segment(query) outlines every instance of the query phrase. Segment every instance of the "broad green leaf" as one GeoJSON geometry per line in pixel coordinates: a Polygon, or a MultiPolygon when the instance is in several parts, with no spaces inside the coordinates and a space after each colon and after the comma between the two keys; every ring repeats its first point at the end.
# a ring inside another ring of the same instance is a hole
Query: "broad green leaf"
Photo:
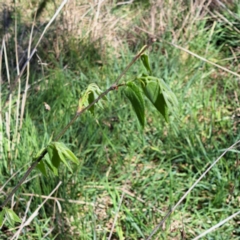
{"type": "Polygon", "coordinates": [[[61,142],[53,142],[49,144],[47,148],[48,153],[45,157],[45,161],[44,162],[40,162],[39,166],[38,166],[42,173],[45,174],[46,174],[46,170],[45,163],[55,175],[58,175],[58,170],[61,162],[65,165],[66,165],[68,169],[72,172],[73,172],[71,166],[68,162],[68,160],[69,160],[77,164],[79,164],[79,162],[77,158],[70,149],[69,149],[61,142]]]}
{"type": "Polygon", "coordinates": [[[145,105],[142,94],[138,86],[132,82],[128,82],[127,85],[127,86],[124,91],[125,93],[125,94],[130,101],[135,112],[142,127],[144,127],[145,123],[145,105]]]}
{"type": "Polygon", "coordinates": [[[166,104],[169,110],[170,108],[173,115],[177,116],[177,111],[178,101],[175,95],[170,88],[165,82],[163,79],[159,78],[157,78],[149,76],[148,79],[155,81],[157,81],[160,87],[165,100],[166,104]]]}
{"type": "MultiPolygon", "coordinates": [[[[89,95],[88,99],[88,103],[90,104],[95,100],[94,95],[94,94],[92,91],[89,95]]],[[[94,113],[94,105],[88,110],[90,110],[93,115],[94,113]]]]}
{"type": "Polygon", "coordinates": [[[73,162],[77,164],[79,164],[79,160],[78,159],[70,149],[66,149],[64,152],[65,157],[73,162]]]}
{"type": "Polygon", "coordinates": [[[45,149],[46,148],[42,148],[36,155],[34,159],[34,161],[41,156],[41,155],[45,149]]]}
{"type": "Polygon", "coordinates": [[[60,162],[61,160],[54,142],[52,143],[47,147],[47,152],[48,150],[49,155],[52,165],[56,167],[57,168],[59,168],[60,162]]]}
{"type": "MultiPolygon", "coordinates": [[[[41,160],[36,167],[42,172],[42,174],[46,176],[47,175],[45,167],[44,160],[41,160]]],[[[35,157],[34,159],[33,157],[33,161],[36,161],[41,155],[45,149],[46,148],[42,148],[37,154],[35,157]]]]}
{"type": "Polygon", "coordinates": [[[0,228],[2,226],[4,219],[5,214],[5,210],[3,209],[0,213],[0,228]]]}
{"type": "MultiPolygon", "coordinates": [[[[90,86],[89,90],[91,93],[89,94],[88,103],[90,104],[96,99],[97,99],[102,92],[102,91],[97,85],[93,83],[93,84],[88,85],[90,86]]],[[[99,102],[94,105],[98,105],[97,106],[102,108],[102,106],[101,101],[97,101],[99,102]]],[[[94,106],[93,106],[89,109],[93,114],[94,112],[94,106]]],[[[103,100],[106,100],[106,97],[103,97],[103,100]]]]}
{"type": "Polygon", "coordinates": [[[56,149],[59,153],[59,151],[62,152],[67,148],[64,144],[65,143],[59,142],[52,142],[52,144],[56,149]]]}
{"type": "Polygon", "coordinates": [[[143,92],[144,92],[146,96],[160,113],[162,114],[166,121],[167,123],[168,121],[168,108],[163,94],[159,85],[159,82],[157,81],[144,81],[146,82],[142,83],[143,92]]]}
{"type": "Polygon", "coordinates": [[[58,175],[58,171],[60,163],[61,160],[59,156],[58,151],[57,151],[54,143],[50,143],[52,144],[49,144],[47,148],[48,154],[45,159],[46,159],[46,162],[48,166],[53,172],[56,175],[58,175]]]}
{"type": "Polygon", "coordinates": [[[44,160],[42,160],[38,163],[37,167],[41,172],[44,176],[47,176],[47,174],[45,166],[44,160]]]}
{"type": "Polygon", "coordinates": [[[64,155],[63,154],[63,153],[59,147],[59,149],[57,148],[58,153],[61,161],[66,165],[64,166],[68,166],[67,167],[71,172],[72,174],[72,170],[71,167],[66,160],[64,155]]]}
{"type": "Polygon", "coordinates": [[[79,164],[77,157],[75,156],[71,150],[66,147],[63,143],[59,142],[55,142],[54,144],[58,152],[59,156],[61,160],[68,168],[72,173],[72,171],[71,166],[70,166],[66,160],[67,159],[68,161],[68,159],[72,161],[77,164],[79,164]]]}
{"type": "Polygon", "coordinates": [[[141,60],[144,66],[150,75],[151,75],[152,72],[149,61],[149,58],[147,54],[142,54],[141,56],[141,60]]]}
{"type": "Polygon", "coordinates": [[[15,222],[17,222],[21,223],[21,219],[17,216],[13,210],[6,208],[4,208],[5,212],[6,219],[12,227],[13,225],[14,227],[15,222]]]}
{"type": "Polygon", "coordinates": [[[86,91],[83,95],[79,100],[78,107],[78,111],[80,111],[85,107],[87,102],[88,102],[88,94],[90,94],[86,91]]]}
{"type": "MultiPolygon", "coordinates": [[[[102,92],[102,90],[94,83],[93,83],[89,85],[83,95],[80,99],[79,101],[78,112],[80,111],[89,104],[91,104],[102,92]]],[[[89,109],[93,114],[94,112],[94,106],[93,106],[89,109]]],[[[99,102],[95,104],[98,105],[100,107],[102,106],[100,102],[99,102]]],[[[106,100],[106,97],[103,97],[104,100],[106,100]]]]}
{"type": "Polygon", "coordinates": [[[44,160],[45,163],[48,167],[53,173],[55,176],[58,176],[58,168],[53,165],[50,159],[49,155],[46,155],[44,159],[45,161],[44,160]]]}

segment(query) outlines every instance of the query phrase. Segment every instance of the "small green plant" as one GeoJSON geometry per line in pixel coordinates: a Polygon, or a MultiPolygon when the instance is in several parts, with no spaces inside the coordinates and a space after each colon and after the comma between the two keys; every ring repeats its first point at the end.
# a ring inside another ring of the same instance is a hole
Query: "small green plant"
{"type": "MultiPolygon", "coordinates": [[[[238,122],[239,118],[238,65],[238,57],[235,20],[224,15],[225,19],[219,16],[208,16],[206,4],[199,5],[191,0],[186,8],[186,1],[180,1],[178,5],[167,2],[151,1],[151,9],[141,8],[133,4],[117,5],[113,12],[120,15],[120,24],[124,31],[129,28],[121,20],[123,16],[130,25],[135,27],[121,36],[121,41],[128,42],[127,49],[117,48],[116,55],[96,55],[98,49],[105,45],[102,41],[96,44],[96,38],[80,35],[73,43],[63,31],[52,32],[58,41],[54,41],[51,33],[45,38],[50,45],[56,47],[56,55],[46,47],[38,48],[38,56],[50,65],[41,65],[45,76],[34,71],[13,81],[17,72],[10,68],[14,63],[0,69],[3,84],[0,84],[1,99],[0,134],[1,182],[2,202],[15,185],[18,191],[7,206],[3,208],[0,216],[2,225],[0,239],[8,239],[17,228],[10,228],[16,224],[18,229],[14,235],[22,239],[28,238],[39,239],[55,238],[58,233],[68,239],[156,239],[192,239],[206,229],[213,231],[212,225],[220,229],[208,233],[208,238],[221,239],[236,239],[239,234],[237,211],[239,191],[239,152],[237,148],[219,161],[201,180],[194,183],[199,175],[228,144],[239,139],[238,122]],[[139,29],[147,30],[161,39],[161,43],[152,47],[150,64],[147,54],[142,53],[134,60],[142,58],[125,79],[114,84],[109,89],[109,84],[127,63],[118,59],[128,59],[147,39],[146,32],[139,29]],[[30,163],[29,156],[34,159],[27,178],[19,190],[18,177],[24,174],[23,169],[30,163]],[[178,104],[178,121],[168,115],[176,113],[169,108],[175,105],[176,97],[171,98],[172,93],[166,83],[170,85],[177,96],[178,104]],[[220,228],[219,223],[235,212],[235,218],[220,228]],[[80,117],[71,127],[62,129],[75,113],[75,118],[80,117]],[[20,228],[11,211],[15,211],[22,220],[20,228]],[[56,182],[63,183],[62,187],[51,193],[56,182]],[[78,167],[75,163],[76,158],[68,155],[70,149],[77,157],[78,167]],[[5,69],[9,69],[10,84],[5,73],[5,69]],[[12,96],[7,97],[7,92],[15,87],[16,91],[11,91],[12,96]],[[232,40],[225,32],[232,29],[232,40]],[[159,123],[159,119],[170,123],[165,126],[159,123]],[[48,135],[53,132],[60,134],[53,138],[48,135]],[[111,91],[115,91],[111,96],[103,97],[111,91]],[[23,88],[29,75],[29,83],[23,88]],[[38,167],[41,172],[32,170],[38,167]],[[223,60],[223,56],[231,57],[223,60]],[[163,9],[160,12],[153,9],[163,9]],[[106,94],[104,84],[108,90],[106,94]]],[[[104,1],[105,7],[99,8],[102,1],[98,1],[99,5],[94,7],[90,4],[85,16],[76,10],[80,18],[89,26],[92,18],[93,27],[84,28],[96,36],[96,28],[101,34],[111,47],[111,41],[97,24],[104,23],[105,30],[108,22],[114,22],[106,13],[116,1],[104,1]],[[94,18],[90,12],[96,13],[95,8],[99,10],[94,18]],[[101,16],[106,15],[109,19],[103,20],[101,16]]],[[[7,63],[6,56],[10,49],[6,41],[3,45],[2,60],[7,63]]],[[[118,28],[114,26],[114,32],[119,34],[118,28]]],[[[8,53],[9,63],[13,58],[8,53]]]]}
{"type": "Polygon", "coordinates": [[[21,220],[12,209],[5,208],[4,207],[0,213],[0,227],[1,227],[5,219],[8,222],[12,228],[13,226],[14,228],[14,224],[17,223],[21,223],[21,220]]]}
{"type": "Polygon", "coordinates": [[[122,73],[113,85],[107,90],[103,91],[94,83],[90,84],[80,98],[75,116],[57,137],[47,145],[47,147],[41,150],[34,159],[33,163],[19,182],[1,205],[2,212],[1,213],[1,222],[3,222],[4,216],[11,222],[18,222],[17,215],[12,210],[5,207],[12,196],[35,167],[36,167],[40,170],[42,174],[47,175],[47,168],[57,177],[61,162],[65,165],[71,173],[74,173],[68,161],[69,160],[78,165],[79,161],[72,151],[61,142],[57,142],[64,134],[69,127],[74,123],[77,118],[87,110],[94,114],[94,107],[97,106],[103,107],[100,101],[103,99],[107,101],[106,95],[111,91],[118,90],[118,88],[123,87],[125,95],[129,100],[141,126],[144,128],[145,122],[145,104],[143,96],[144,95],[162,115],[167,122],[168,120],[168,114],[167,109],[169,107],[177,105],[177,99],[173,93],[164,81],[151,75],[152,71],[149,60],[148,55],[143,52],[150,46],[146,45],[140,51],[122,73]],[[119,84],[120,79],[127,71],[130,67],[139,58],[140,58],[145,69],[144,73],[140,73],[136,78],[125,83],[119,84]]]}
{"type": "MultiPolygon", "coordinates": [[[[39,162],[37,166],[40,171],[46,176],[47,174],[46,165],[53,173],[53,174],[57,176],[58,174],[59,167],[61,162],[68,168],[71,173],[73,173],[72,169],[70,165],[67,160],[69,160],[75,163],[75,164],[79,164],[79,162],[77,158],[72,151],[68,148],[61,142],[51,142],[47,147],[47,151],[48,153],[45,157],[45,159],[39,162]]],[[[37,155],[40,156],[43,150],[37,155]]]]}
{"type": "Polygon", "coordinates": [[[130,101],[135,112],[142,127],[144,127],[145,123],[145,105],[144,101],[143,96],[144,95],[156,109],[157,111],[161,113],[167,123],[168,121],[168,108],[177,106],[177,100],[175,96],[171,90],[167,85],[161,78],[157,78],[151,75],[152,71],[150,65],[148,56],[146,54],[142,54],[141,57],[142,62],[145,68],[147,73],[141,73],[134,81],[130,81],[126,83],[126,88],[124,91],[127,97],[130,101]]]}

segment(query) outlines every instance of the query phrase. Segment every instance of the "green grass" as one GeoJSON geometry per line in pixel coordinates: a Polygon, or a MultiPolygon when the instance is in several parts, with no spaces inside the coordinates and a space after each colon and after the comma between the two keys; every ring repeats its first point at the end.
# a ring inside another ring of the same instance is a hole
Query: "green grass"
{"type": "MultiPolygon", "coordinates": [[[[112,239],[143,239],[151,233],[153,229],[203,172],[223,151],[239,139],[239,135],[237,119],[232,117],[238,110],[239,104],[236,100],[239,86],[237,78],[225,72],[184,53],[165,42],[157,42],[149,53],[154,75],[163,78],[171,87],[179,102],[178,111],[170,114],[169,124],[164,123],[162,116],[148,103],[146,112],[147,120],[146,126],[143,131],[121,89],[108,95],[108,101],[103,103],[104,109],[97,109],[94,116],[88,112],[81,116],[71,127],[61,139],[76,155],[80,162],[80,166],[73,166],[74,175],[62,166],[58,177],[51,176],[44,177],[36,170],[30,175],[33,179],[24,183],[15,196],[14,212],[23,217],[28,202],[30,206],[27,214],[29,218],[44,198],[35,196],[31,199],[22,194],[31,193],[47,196],[61,180],[62,184],[53,197],[64,199],[63,201],[48,200],[37,216],[21,235],[19,239],[107,239],[114,221],[114,217],[119,214],[113,233],[112,239]],[[67,200],[75,200],[79,202],[72,202],[67,200]]],[[[45,146],[53,135],[59,133],[75,114],[81,93],[91,83],[96,83],[103,89],[108,88],[131,60],[135,53],[127,44],[118,52],[119,56],[112,55],[104,58],[103,65],[98,63],[101,59],[101,54],[97,49],[93,49],[91,44],[85,47],[86,43],[72,41],[62,52],[59,58],[55,60],[54,55],[45,60],[52,60],[50,66],[45,69],[45,75],[38,70],[29,82],[34,83],[38,78],[43,80],[30,87],[21,134],[21,140],[17,147],[18,155],[9,159],[5,146],[0,165],[0,179],[3,184],[12,174],[9,170],[10,165],[13,172],[24,166],[20,173],[14,177],[4,190],[5,193],[16,184],[30,163],[39,150],[45,146]],[[50,111],[45,109],[44,102],[51,107],[50,111]]],[[[226,154],[200,182],[171,216],[153,239],[181,239],[181,231],[185,235],[185,239],[191,239],[239,210],[239,171],[238,149],[226,154]]],[[[215,45],[216,36],[211,34],[206,22],[201,21],[196,36],[185,43],[180,40],[178,44],[208,59],[214,59],[220,63],[227,54],[215,45]]],[[[203,239],[238,239],[240,235],[238,216],[213,232],[203,239]]],[[[143,68],[139,60],[124,77],[124,81],[134,78],[143,68]]],[[[0,235],[3,240],[11,237],[15,231],[6,224],[0,235]]],[[[222,64],[237,73],[236,63],[229,60],[222,64]]],[[[161,37],[166,41],[171,41],[171,36],[167,33],[161,37]]],[[[11,129],[15,129],[14,115],[12,115],[11,129]]],[[[6,135],[2,144],[8,144],[6,135]]],[[[5,88],[2,96],[8,92],[5,88]]],[[[3,133],[6,128],[3,122],[3,133]]]]}

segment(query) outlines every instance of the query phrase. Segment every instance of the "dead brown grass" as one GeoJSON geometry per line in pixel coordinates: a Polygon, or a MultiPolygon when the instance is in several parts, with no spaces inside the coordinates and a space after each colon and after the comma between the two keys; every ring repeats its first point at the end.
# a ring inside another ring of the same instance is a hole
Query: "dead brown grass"
{"type": "MultiPolygon", "coordinates": [[[[110,53],[113,54],[112,48],[115,54],[118,52],[117,49],[123,49],[123,45],[126,43],[131,47],[135,46],[140,40],[142,44],[146,43],[147,39],[153,36],[160,39],[167,31],[171,36],[174,43],[181,41],[187,49],[188,42],[192,40],[196,35],[198,31],[196,23],[205,18],[211,12],[222,7],[222,5],[227,7],[231,5],[233,1],[229,2],[217,0],[191,0],[188,5],[185,0],[176,1],[170,0],[154,0],[150,1],[150,8],[145,8],[123,1],[119,5],[119,1],[105,0],[70,0],[65,6],[61,16],[58,17],[56,28],[56,34],[64,36],[64,41],[72,37],[87,42],[96,44],[96,48],[101,49],[102,53],[107,53],[110,45],[110,53]]],[[[22,12],[22,20],[28,24],[32,21],[32,17],[38,6],[33,4],[29,0],[24,3],[20,3],[16,5],[22,12]]],[[[51,2],[47,3],[38,20],[38,25],[43,25],[48,22],[54,12],[60,4],[61,0],[57,0],[54,4],[51,2]]],[[[59,47],[56,50],[59,56],[59,47]]],[[[64,47],[64,42],[59,46],[64,47]]]]}

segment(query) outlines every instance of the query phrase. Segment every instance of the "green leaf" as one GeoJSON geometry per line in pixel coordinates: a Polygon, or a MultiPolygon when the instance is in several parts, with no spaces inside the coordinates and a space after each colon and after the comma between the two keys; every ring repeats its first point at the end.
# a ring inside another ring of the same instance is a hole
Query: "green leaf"
{"type": "Polygon", "coordinates": [[[142,54],[141,56],[141,60],[144,66],[150,75],[152,74],[152,72],[149,61],[149,58],[147,54],[142,54]]]}
{"type": "MultiPolygon", "coordinates": [[[[43,175],[47,176],[46,168],[45,167],[44,160],[41,160],[36,167],[41,171],[43,175]]],[[[33,161],[36,161],[42,154],[45,149],[46,148],[42,148],[36,155],[33,159],[33,161]]]]}
{"type": "MultiPolygon", "coordinates": [[[[90,104],[95,100],[94,95],[94,94],[92,91],[89,95],[88,99],[88,103],[90,104]]],[[[91,111],[92,114],[94,114],[94,105],[88,110],[91,111]]]]}
{"type": "Polygon", "coordinates": [[[62,153],[59,149],[58,151],[59,155],[62,162],[63,162],[66,167],[67,165],[67,167],[72,174],[72,168],[71,167],[66,160],[64,154],[63,156],[63,151],[62,153]]]}
{"type": "Polygon", "coordinates": [[[69,160],[77,164],[79,164],[79,162],[77,158],[72,151],[65,146],[62,142],[52,142],[47,146],[48,155],[45,156],[45,161],[40,163],[38,166],[42,173],[46,175],[46,171],[45,164],[49,167],[52,172],[57,176],[58,174],[58,170],[61,162],[72,172],[73,172],[71,167],[67,160],[69,160]]]}
{"type": "Polygon", "coordinates": [[[45,163],[48,167],[53,173],[55,176],[58,176],[58,168],[57,168],[53,165],[49,156],[50,155],[45,155],[44,161],[45,163]]]}
{"type": "Polygon", "coordinates": [[[21,223],[21,219],[17,216],[13,210],[6,208],[4,208],[6,219],[12,227],[13,225],[14,227],[15,222],[17,222],[21,223]]]}
{"type": "Polygon", "coordinates": [[[41,172],[44,176],[47,176],[47,174],[45,165],[44,160],[42,160],[38,163],[37,167],[41,172]]]}
{"type": "Polygon", "coordinates": [[[145,80],[142,84],[142,87],[143,91],[146,96],[155,107],[163,116],[164,117],[166,122],[168,122],[168,109],[166,101],[160,87],[159,82],[160,81],[149,81],[145,80]]]}
{"type": "Polygon", "coordinates": [[[34,161],[41,156],[41,155],[45,149],[46,148],[42,148],[36,155],[34,158],[34,161]]]}
{"type": "Polygon", "coordinates": [[[66,149],[64,152],[65,157],[70,160],[76,164],[79,164],[79,160],[78,159],[70,149],[66,149]]]}
{"type": "Polygon", "coordinates": [[[175,95],[170,88],[165,82],[163,79],[150,76],[148,76],[148,78],[149,80],[158,82],[159,85],[165,100],[166,104],[169,110],[170,108],[171,110],[171,112],[175,115],[177,115],[177,111],[178,101],[175,95]]]}
{"type": "Polygon", "coordinates": [[[128,82],[127,85],[127,86],[124,91],[125,93],[125,94],[130,101],[132,105],[133,109],[135,112],[142,127],[144,127],[145,123],[145,105],[142,94],[138,86],[132,82],[128,82]]]}
{"type": "Polygon", "coordinates": [[[5,210],[3,209],[0,213],[0,228],[2,226],[4,219],[5,214],[5,210]]]}
{"type": "Polygon", "coordinates": [[[88,88],[83,94],[81,98],[79,100],[78,109],[81,110],[85,107],[86,107],[86,106],[88,102],[88,97],[89,93],[88,88]]]}
{"type": "MultiPolygon", "coordinates": [[[[91,104],[102,92],[102,90],[94,83],[93,83],[89,85],[88,86],[82,97],[81,97],[79,101],[78,112],[80,111],[89,104],[91,104]]],[[[92,112],[90,113],[94,113],[94,106],[93,106],[89,109],[92,112]]],[[[99,102],[95,104],[98,105],[100,107],[102,106],[100,102],[99,102]]],[[[103,97],[104,100],[106,100],[106,97],[103,97]]]]}
{"type": "Polygon", "coordinates": [[[56,176],[58,175],[58,171],[61,159],[60,158],[58,152],[54,143],[53,141],[52,143],[48,145],[47,149],[48,153],[48,157],[46,157],[46,162],[48,166],[53,172],[56,176]]]}
{"type": "Polygon", "coordinates": [[[63,143],[59,142],[55,142],[52,144],[54,144],[58,152],[58,154],[60,158],[60,159],[68,168],[72,173],[72,169],[71,167],[66,160],[67,159],[72,161],[77,164],[79,164],[79,162],[77,158],[70,149],[66,147],[63,143]]]}
{"type": "Polygon", "coordinates": [[[61,161],[58,151],[54,142],[52,142],[47,148],[47,149],[49,156],[50,159],[53,166],[57,168],[59,168],[60,162],[61,161]]]}
{"type": "Polygon", "coordinates": [[[65,143],[59,142],[52,142],[52,146],[53,144],[54,146],[58,152],[63,152],[67,147],[63,144],[65,143]]]}

